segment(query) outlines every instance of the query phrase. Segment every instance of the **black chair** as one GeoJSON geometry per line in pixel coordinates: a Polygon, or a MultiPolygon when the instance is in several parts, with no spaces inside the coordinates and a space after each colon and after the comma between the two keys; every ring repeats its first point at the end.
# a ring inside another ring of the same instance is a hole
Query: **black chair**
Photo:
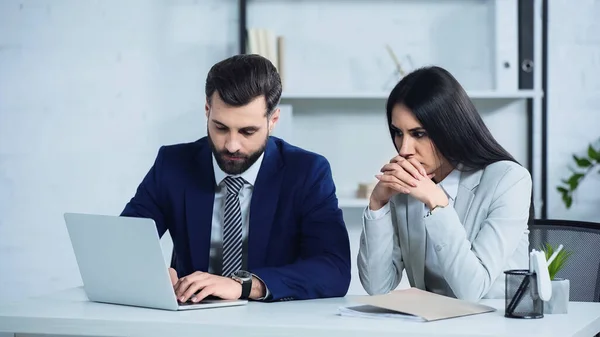
{"type": "Polygon", "coordinates": [[[570,279],[570,301],[595,302],[600,302],[600,223],[566,220],[545,220],[535,219],[530,226],[530,249],[541,249],[546,242],[556,247],[560,244],[573,253],[562,270],[557,273],[556,278],[570,279]]]}

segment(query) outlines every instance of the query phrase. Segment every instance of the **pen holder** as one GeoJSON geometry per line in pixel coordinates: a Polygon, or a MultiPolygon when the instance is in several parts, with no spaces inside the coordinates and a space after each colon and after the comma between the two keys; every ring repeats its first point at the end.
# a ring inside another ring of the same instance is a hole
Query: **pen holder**
{"type": "Polygon", "coordinates": [[[532,319],[544,317],[543,302],[538,293],[536,274],[527,270],[509,270],[505,272],[505,317],[514,318],[521,318],[532,319]]]}

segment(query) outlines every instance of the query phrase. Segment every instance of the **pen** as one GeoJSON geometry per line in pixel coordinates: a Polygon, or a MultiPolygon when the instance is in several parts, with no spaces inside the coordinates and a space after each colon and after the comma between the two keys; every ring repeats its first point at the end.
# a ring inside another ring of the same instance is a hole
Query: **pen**
{"type": "MultiPolygon", "coordinates": [[[[514,311],[521,301],[526,291],[530,284],[530,276],[528,275],[524,277],[516,291],[514,296],[508,305],[506,309],[506,314],[512,315],[514,311]]],[[[530,261],[529,272],[531,273],[535,272],[535,271],[531,263],[533,254],[541,254],[543,253],[534,249],[530,253],[530,261]]],[[[557,253],[562,249],[562,244],[553,255],[552,260],[555,258],[557,253]]]]}
{"type": "Polygon", "coordinates": [[[555,252],[551,255],[547,262],[548,267],[553,261],[561,250],[563,249],[563,245],[561,243],[555,252]]]}

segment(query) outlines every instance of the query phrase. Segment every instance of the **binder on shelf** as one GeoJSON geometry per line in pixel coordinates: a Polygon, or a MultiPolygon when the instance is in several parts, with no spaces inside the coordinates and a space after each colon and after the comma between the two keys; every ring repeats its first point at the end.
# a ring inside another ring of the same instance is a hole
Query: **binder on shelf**
{"type": "Polygon", "coordinates": [[[519,61],[518,80],[519,89],[534,89],[534,17],[535,9],[534,4],[535,0],[518,0],[518,57],[519,61]]]}
{"type": "Polygon", "coordinates": [[[495,89],[499,91],[516,91],[518,88],[518,48],[517,44],[518,36],[518,5],[517,0],[495,0],[495,21],[494,25],[495,35],[495,89]]]}

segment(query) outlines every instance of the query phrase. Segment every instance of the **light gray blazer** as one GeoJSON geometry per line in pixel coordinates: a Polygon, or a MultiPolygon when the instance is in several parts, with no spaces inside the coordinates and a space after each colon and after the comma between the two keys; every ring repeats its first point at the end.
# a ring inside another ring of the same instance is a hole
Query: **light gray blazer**
{"type": "Polygon", "coordinates": [[[482,298],[503,298],[505,292],[504,271],[510,269],[529,269],[529,255],[528,224],[532,186],[531,176],[525,168],[513,162],[501,161],[490,165],[481,170],[461,173],[457,196],[453,207],[438,209],[429,216],[423,217],[423,203],[407,195],[399,194],[390,199],[391,212],[376,220],[369,220],[364,216],[358,256],[358,267],[360,280],[365,290],[371,295],[386,293],[398,287],[405,269],[411,286],[426,290],[424,274],[426,243],[426,237],[431,240],[437,253],[440,271],[453,294],[445,294],[474,302],[482,298]]]}

